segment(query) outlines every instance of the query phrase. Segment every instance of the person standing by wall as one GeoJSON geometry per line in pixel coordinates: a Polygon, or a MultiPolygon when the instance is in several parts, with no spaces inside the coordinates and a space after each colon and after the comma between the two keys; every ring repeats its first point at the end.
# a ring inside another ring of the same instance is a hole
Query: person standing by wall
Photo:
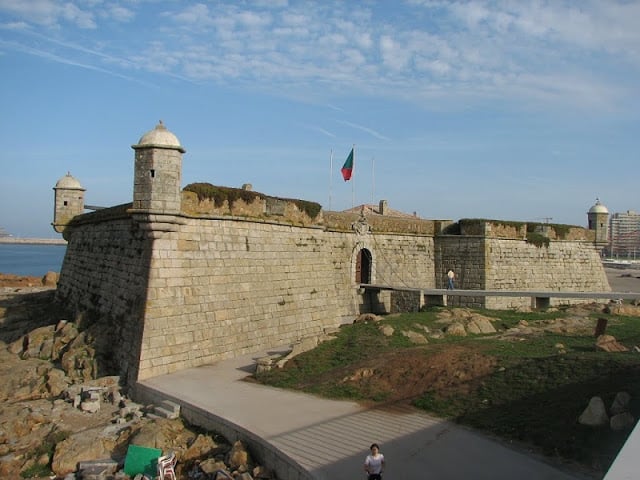
{"type": "Polygon", "coordinates": [[[381,480],[385,465],[385,460],[384,455],[380,453],[379,446],[374,442],[370,447],[371,453],[366,458],[364,464],[364,469],[367,473],[368,477],[368,480],[381,480]]]}
{"type": "Polygon", "coordinates": [[[453,289],[455,288],[454,285],[455,274],[452,269],[449,269],[447,273],[448,281],[448,285],[447,289],[453,289]]]}

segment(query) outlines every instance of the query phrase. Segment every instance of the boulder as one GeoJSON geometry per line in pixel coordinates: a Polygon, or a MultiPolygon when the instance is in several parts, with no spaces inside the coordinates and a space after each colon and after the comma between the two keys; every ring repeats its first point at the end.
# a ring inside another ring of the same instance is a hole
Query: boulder
{"type": "Polygon", "coordinates": [[[611,415],[615,415],[629,411],[629,407],[631,399],[631,395],[626,392],[618,392],[612,403],[610,410],[611,415]]]}
{"type": "Polygon", "coordinates": [[[130,443],[141,446],[160,449],[165,452],[170,451],[175,451],[177,456],[181,461],[183,451],[185,450],[184,445],[187,445],[194,441],[196,437],[194,433],[186,429],[181,419],[170,419],[158,418],[151,422],[145,422],[132,438],[130,443]]]}
{"type": "Polygon", "coordinates": [[[42,285],[48,287],[56,287],[57,285],[58,280],[59,276],[58,273],[52,271],[48,271],[42,278],[42,285]]]}
{"type": "Polygon", "coordinates": [[[52,465],[53,472],[60,477],[76,471],[78,463],[97,459],[110,458],[125,458],[127,442],[132,432],[131,425],[120,426],[96,427],[75,433],[56,445],[52,465]]]}
{"type": "Polygon", "coordinates": [[[613,336],[605,334],[606,335],[601,335],[597,338],[595,346],[596,350],[607,352],[625,352],[629,350],[629,349],[617,341],[613,336]]]}
{"type": "Polygon", "coordinates": [[[467,333],[463,324],[459,322],[454,322],[447,326],[445,330],[446,334],[456,336],[467,336],[467,333]]]}
{"type": "Polygon", "coordinates": [[[580,424],[595,427],[606,425],[610,422],[605,407],[603,400],[599,397],[595,397],[592,397],[587,407],[581,415],[578,420],[580,424]]]}
{"type": "Polygon", "coordinates": [[[613,315],[630,316],[640,316],[640,306],[631,304],[620,303],[618,304],[608,304],[605,308],[605,313],[609,313],[613,315]]]}
{"type": "Polygon", "coordinates": [[[635,418],[628,412],[624,412],[619,414],[612,416],[610,420],[610,428],[615,431],[630,429],[635,425],[635,418]]]}
{"type": "Polygon", "coordinates": [[[194,441],[191,444],[184,452],[181,456],[182,461],[186,462],[200,458],[209,457],[213,457],[220,454],[225,453],[230,450],[230,445],[226,444],[220,445],[215,442],[209,435],[198,434],[194,441]]]}
{"type": "Polygon", "coordinates": [[[383,335],[388,337],[392,336],[394,332],[394,328],[392,326],[385,324],[386,325],[381,325],[379,328],[380,330],[383,335]]]}
{"type": "Polygon", "coordinates": [[[475,334],[485,334],[496,333],[496,330],[492,323],[490,318],[480,315],[473,315],[469,320],[466,327],[467,332],[475,334]]]}
{"type": "Polygon", "coordinates": [[[231,449],[227,455],[226,462],[232,470],[240,469],[238,468],[243,467],[246,472],[250,460],[248,452],[247,452],[246,448],[242,442],[238,440],[233,445],[231,449]]]}
{"type": "Polygon", "coordinates": [[[228,475],[229,473],[226,466],[224,462],[216,460],[212,458],[210,458],[201,462],[199,465],[200,470],[209,476],[211,476],[220,471],[224,472],[228,475]]]}
{"type": "Polygon", "coordinates": [[[416,344],[418,345],[423,344],[427,344],[428,342],[427,338],[423,335],[419,333],[412,330],[407,330],[409,331],[402,331],[402,335],[409,339],[409,340],[412,344],[416,344]]]}

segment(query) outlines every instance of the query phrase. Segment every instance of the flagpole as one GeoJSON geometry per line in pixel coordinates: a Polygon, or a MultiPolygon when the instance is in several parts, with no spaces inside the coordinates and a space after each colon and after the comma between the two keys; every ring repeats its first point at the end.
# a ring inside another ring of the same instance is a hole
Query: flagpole
{"type": "Polygon", "coordinates": [[[333,151],[331,148],[330,155],[330,159],[329,180],[329,211],[333,210],[332,209],[332,182],[333,162],[333,151]]]}
{"type": "MultiPolygon", "coordinates": [[[[352,208],[356,207],[355,206],[355,177],[352,177],[352,208]]],[[[355,145],[354,143],[352,147],[353,155],[353,170],[355,170],[355,166],[356,162],[355,163],[356,154],[355,149],[355,145]]]]}
{"type": "Polygon", "coordinates": [[[372,205],[376,204],[375,203],[375,158],[376,157],[372,156],[372,205]]]}

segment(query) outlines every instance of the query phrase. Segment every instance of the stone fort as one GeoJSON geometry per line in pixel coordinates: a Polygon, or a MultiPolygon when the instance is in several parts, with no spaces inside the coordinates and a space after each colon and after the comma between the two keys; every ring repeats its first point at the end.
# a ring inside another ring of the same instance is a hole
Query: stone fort
{"type": "MultiPolygon", "coordinates": [[[[133,202],[101,209],[85,205],[85,188],[69,173],[55,184],[54,227],[68,242],[56,293],[57,299],[80,322],[102,324],[104,355],[131,387],[139,380],[299,341],[352,322],[361,312],[391,312],[399,308],[391,293],[363,289],[362,284],[394,285],[409,288],[445,288],[448,269],[456,271],[456,288],[487,290],[610,291],[599,255],[599,230],[579,227],[484,220],[426,220],[390,209],[386,201],[345,212],[323,211],[318,203],[270,196],[253,191],[249,184],[237,189],[196,182],[181,188],[184,149],[177,138],[161,122],[134,145],[133,202]]],[[[530,298],[490,297],[455,297],[456,305],[491,308],[530,307],[530,298]]]]}

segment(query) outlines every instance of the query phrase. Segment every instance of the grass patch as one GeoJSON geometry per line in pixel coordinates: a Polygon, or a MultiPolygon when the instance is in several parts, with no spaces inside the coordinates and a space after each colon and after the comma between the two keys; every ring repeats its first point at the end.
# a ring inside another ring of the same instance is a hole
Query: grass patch
{"type": "MultiPolygon", "coordinates": [[[[529,312],[479,310],[474,313],[493,318],[492,323],[499,333],[493,334],[435,338],[428,333],[429,344],[417,347],[402,332],[434,333],[444,327],[437,314],[447,308],[437,307],[418,313],[410,313],[386,317],[379,323],[362,323],[343,326],[335,339],[296,357],[283,368],[263,373],[257,377],[258,381],[280,387],[301,390],[333,398],[379,402],[387,400],[388,391],[375,384],[375,375],[360,382],[343,382],[345,378],[366,367],[380,373],[384,363],[406,352],[411,353],[409,369],[434,368],[433,362],[449,349],[493,359],[494,363],[486,375],[468,382],[464,387],[446,388],[439,382],[424,383],[422,392],[413,399],[413,404],[437,416],[446,418],[507,440],[520,442],[546,455],[577,462],[597,473],[606,472],[630,431],[614,432],[607,428],[595,428],[579,425],[577,420],[593,396],[600,396],[608,408],[619,391],[627,391],[632,397],[630,410],[635,419],[640,417],[640,355],[634,352],[608,353],[595,351],[593,333],[598,318],[608,318],[607,333],[629,348],[640,344],[640,318],[615,316],[597,312],[585,317],[586,327],[579,333],[545,328],[554,321],[576,315],[570,311],[529,312]],[[500,337],[502,333],[522,323],[523,319],[535,332],[509,341],[500,337]],[[381,331],[382,324],[394,328],[393,336],[385,336],[381,331]],[[420,360],[417,350],[424,353],[424,364],[417,364],[420,360]]],[[[398,372],[396,380],[399,388],[404,378],[398,372]]]]}

